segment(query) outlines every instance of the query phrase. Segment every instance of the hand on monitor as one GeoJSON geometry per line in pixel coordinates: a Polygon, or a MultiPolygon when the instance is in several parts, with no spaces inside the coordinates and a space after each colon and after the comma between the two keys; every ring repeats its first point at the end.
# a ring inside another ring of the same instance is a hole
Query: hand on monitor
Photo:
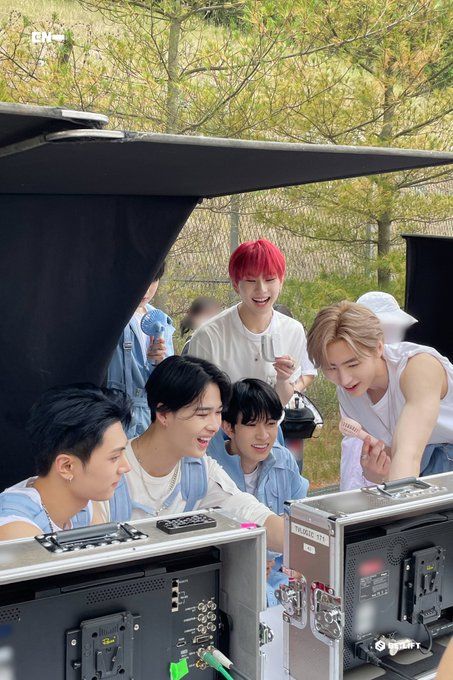
{"type": "Polygon", "coordinates": [[[373,445],[370,437],[367,436],[362,447],[361,460],[360,460],[364,475],[367,480],[378,484],[382,483],[388,479],[391,462],[390,452],[383,442],[379,440],[373,445]]]}

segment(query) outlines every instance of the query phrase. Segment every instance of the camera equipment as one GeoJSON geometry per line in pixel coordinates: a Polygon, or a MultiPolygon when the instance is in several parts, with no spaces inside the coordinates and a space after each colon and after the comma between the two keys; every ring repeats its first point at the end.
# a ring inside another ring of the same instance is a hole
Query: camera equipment
{"type": "Polygon", "coordinates": [[[216,673],[211,656],[219,647],[249,679],[261,677],[259,612],[265,608],[264,587],[265,533],[263,528],[243,529],[239,523],[218,512],[205,511],[162,519],[145,520],[125,525],[115,523],[2,543],[2,559],[0,569],[0,676],[22,680],[38,677],[60,680],[161,680],[188,677],[203,680],[214,680],[216,673]],[[166,533],[166,529],[185,526],[184,533],[166,533]],[[165,521],[169,526],[159,530],[158,521],[165,521]],[[243,578],[253,572],[254,578],[243,578]]]}
{"type": "Polygon", "coordinates": [[[294,440],[319,437],[323,424],[323,419],[320,412],[311,400],[305,395],[296,391],[288,405],[284,410],[284,419],[281,424],[283,434],[285,439],[294,440]]]}
{"type": "Polygon", "coordinates": [[[308,666],[313,677],[328,680],[378,677],[369,673],[361,676],[362,667],[370,664],[381,668],[379,677],[395,680],[414,677],[433,678],[444,648],[438,642],[439,637],[453,633],[453,472],[421,479],[408,479],[359,490],[333,494],[290,503],[286,526],[285,565],[295,572],[295,579],[280,589],[278,596],[284,607],[284,624],[286,631],[287,669],[292,680],[305,680],[308,666]]]}

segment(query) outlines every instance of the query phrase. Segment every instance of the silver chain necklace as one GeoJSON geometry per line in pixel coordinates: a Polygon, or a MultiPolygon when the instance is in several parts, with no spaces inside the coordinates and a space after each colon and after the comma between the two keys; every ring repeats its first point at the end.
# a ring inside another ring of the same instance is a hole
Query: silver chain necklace
{"type": "Polygon", "coordinates": [[[50,533],[54,533],[55,531],[59,530],[57,526],[52,520],[48,511],[41,498],[41,504],[49,524],[50,533]]]}
{"type": "Polygon", "coordinates": [[[45,514],[49,524],[49,533],[53,533],[60,530],[58,526],[55,524],[51,518],[49,513],[42,499],[41,495],[34,485],[34,483],[30,483],[32,484],[28,484],[28,486],[33,487],[37,491],[39,495],[42,508],[45,514]]]}
{"type": "MultiPolygon", "coordinates": [[[[175,487],[178,475],[180,466],[180,462],[179,460],[173,471],[172,477],[171,477],[168,488],[164,494],[164,499],[161,506],[156,510],[156,515],[159,515],[162,510],[164,509],[166,500],[170,495],[173,491],[175,487]]],[[[144,478],[143,469],[143,463],[140,457],[134,452],[136,458],[139,464],[140,474],[142,485],[147,496],[152,506],[155,501],[150,494],[144,478]]]]}

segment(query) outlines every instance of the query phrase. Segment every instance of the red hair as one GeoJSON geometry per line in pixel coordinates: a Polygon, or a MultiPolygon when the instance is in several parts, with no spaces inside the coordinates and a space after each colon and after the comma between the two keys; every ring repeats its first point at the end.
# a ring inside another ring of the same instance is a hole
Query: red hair
{"type": "Polygon", "coordinates": [[[284,255],[277,246],[266,239],[261,239],[254,241],[243,242],[231,255],[229,263],[229,277],[235,285],[241,280],[248,277],[256,277],[260,275],[270,277],[276,275],[281,281],[284,278],[286,269],[286,260],[284,255]]]}

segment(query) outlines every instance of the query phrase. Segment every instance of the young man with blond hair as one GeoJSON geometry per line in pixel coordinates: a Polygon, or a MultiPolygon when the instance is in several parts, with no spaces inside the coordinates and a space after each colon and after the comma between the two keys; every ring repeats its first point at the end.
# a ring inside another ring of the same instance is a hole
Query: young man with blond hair
{"type": "Polygon", "coordinates": [[[374,446],[368,436],[362,449],[361,463],[366,478],[377,483],[406,477],[433,474],[453,470],[453,365],[433,348],[408,342],[385,345],[380,321],[371,311],[357,303],[343,301],[326,307],[319,312],[308,334],[308,353],[315,365],[320,366],[326,378],[336,385],[342,415],[356,420],[366,432],[379,440],[374,446]]]}

